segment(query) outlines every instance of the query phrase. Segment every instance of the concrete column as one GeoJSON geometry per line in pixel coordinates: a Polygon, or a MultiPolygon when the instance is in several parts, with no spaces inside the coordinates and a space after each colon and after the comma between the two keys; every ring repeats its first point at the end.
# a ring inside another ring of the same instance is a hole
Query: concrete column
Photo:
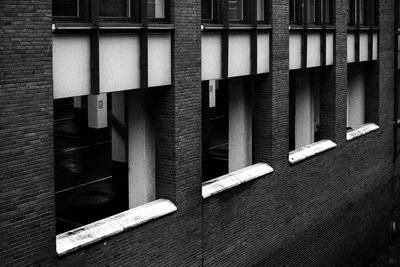
{"type": "Polygon", "coordinates": [[[347,104],[347,127],[356,128],[365,123],[365,67],[361,64],[354,64],[348,67],[348,81],[347,104]]]}
{"type": "Polygon", "coordinates": [[[313,95],[310,80],[309,70],[304,71],[299,71],[296,75],[296,96],[295,129],[295,149],[314,142],[314,124],[313,95]]]}
{"type": "Polygon", "coordinates": [[[107,126],[107,96],[105,92],[104,94],[96,95],[89,95],[88,98],[88,127],[91,128],[97,129],[106,128],[107,126]]]}
{"type": "Polygon", "coordinates": [[[125,125],[126,127],[125,116],[125,92],[117,92],[112,94],[112,117],[111,122],[112,152],[112,160],[114,161],[126,163],[127,162],[126,151],[126,130],[125,125]]]}
{"type": "Polygon", "coordinates": [[[251,165],[252,161],[252,120],[250,94],[251,86],[245,86],[242,78],[229,80],[229,158],[229,172],[231,172],[245,167],[251,165]]]}
{"type": "Polygon", "coordinates": [[[149,202],[155,199],[155,143],[154,130],[152,126],[149,111],[146,107],[145,100],[145,92],[141,90],[134,90],[129,92],[128,121],[128,153],[129,187],[129,209],[149,202]]]}

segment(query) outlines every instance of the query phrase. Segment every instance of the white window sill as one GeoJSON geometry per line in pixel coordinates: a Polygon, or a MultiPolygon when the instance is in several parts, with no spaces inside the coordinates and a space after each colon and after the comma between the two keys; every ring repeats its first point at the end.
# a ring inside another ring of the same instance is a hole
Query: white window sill
{"type": "Polygon", "coordinates": [[[154,201],[112,216],[95,222],[61,234],[57,235],[56,240],[56,249],[59,256],[61,256],[108,237],[115,235],[124,231],[173,212],[177,210],[176,206],[171,201],[164,199],[159,199],[154,201]]]}
{"type": "Polygon", "coordinates": [[[251,166],[243,168],[239,170],[230,173],[205,182],[202,185],[202,193],[203,199],[207,198],[211,196],[249,181],[258,178],[267,174],[273,172],[273,168],[265,163],[258,163],[251,166]]]}
{"type": "Polygon", "coordinates": [[[379,129],[379,126],[373,123],[367,123],[355,129],[349,130],[347,131],[346,136],[347,141],[349,141],[359,137],[367,134],[368,133],[372,132],[379,129]]]}
{"type": "Polygon", "coordinates": [[[320,141],[304,146],[295,150],[289,152],[289,163],[294,164],[301,161],[328,150],[337,146],[333,141],[329,140],[320,140],[320,141]]]}

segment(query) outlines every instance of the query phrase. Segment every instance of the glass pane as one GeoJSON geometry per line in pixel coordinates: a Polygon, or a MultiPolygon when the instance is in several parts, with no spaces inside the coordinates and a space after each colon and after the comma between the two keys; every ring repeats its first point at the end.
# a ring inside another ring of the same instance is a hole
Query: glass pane
{"type": "Polygon", "coordinates": [[[315,0],[308,0],[308,23],[315,23],[315,12],[316,8],[315,4],[315,0]]]}
{"type": "Polygon", "coordinates": [[[331,22],[330,19],[330,0],[324,0],[325,2],[324,7],[325,5],[325,9],[323,15],[324,13],[324,20],[326,23],[330,23],[331,22]]]}
{"type": "Polygon", "coordinates": [[[213,0],[203,0],[202,3],[202,19],[211,20],[213,19],[213,0]]]}
{"type": "Polygon", "coordinates": [[[148,0],[147,4],[147,8],[148,12],[147,14],[149,19],[156,18],[165,18],[165,7],[164,0],[148,0]]]}
{"type": "Polygon", "coordinates": [[[127,17],[127,1],[125,0],[99,0],[99,15],[103,17],[127,17]]]}
{"type": "Polygon", "coordinates": [[[52,13],[53,11],[53,16],[78,16],[78,1],[76,0],[53,0],[53,4],[52,9],[53,7],[52,13]]]}
{"type": "Polygon", "coordinates": [[[228,3],[229,14],[228,16],[230,21],[242,21],[243,19],[243,0],[229,0],[228,3]]]}
{"type": "Polygon", "coordinates": [[[359,23],[362,24],[364,24],[364,11],[365,9],[364,0],[360,0],[360,6],[359,10],[360,14],[360,19],[359,23]]]}
{"type": "Polygon", "coordinates": [[[260,21],[264,21],[265,17],[264,16],[264,0],[257,0],[257,20],[260,21]]]}

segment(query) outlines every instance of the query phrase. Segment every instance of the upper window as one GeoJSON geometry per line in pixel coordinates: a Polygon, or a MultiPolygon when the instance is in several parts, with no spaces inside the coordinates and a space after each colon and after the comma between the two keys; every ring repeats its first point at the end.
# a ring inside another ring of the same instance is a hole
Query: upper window
{"type": "MultiPolygon", "coordinates": [[[[142,2],[133,0],[98,0],[98,14],[101,19],[109,20],[116,19],[121,21],[121,19],[132,22],[140,22],[140,16],[141,4],[147,5],[147,19],[151,21],[164,22],[168,16],[168,0],[147,0],[146,2],[142,2]]],[[[89,21],[89,18],[94,16],[89,14],[92,12],[97,13],[97,10],[90,10],[89,1],[81,0],[53,0],[53,15],[57,20],[61,19],[66,20],[74,20],[89,21]]]]}
{"type": "Polygon", "coordinates": [[[224,10],[221,5],[220,1],[214,0],[202,0],[202,12],[201,17],[203,22],[214,23],[222,23],[224,17],[228,19],[229,22],[238,23],[249,23],[251,17],[256,17],[259,23],[269,23],[269,0],[259,0],[255,1],[243,0],[228,0],[227,14],[223,14],[224,10]],[[252,9],[250,5],[254,3],[256,5],[256,9],[254,14],[252,14],[252,9]]]}
{"type": "Polygon", "coordinates": [[[53,7],[52,13],[53,11],[53,16],[64,16],[75,17],[79,15],[78,12],[78,0],[74,1],[66,0],[53,0],[53,4],[52,9],[53,7]]]}
{"type": "Polygon", "coordinates": [[[147,3],[147,15],[149,19],[164,19],[165,17],[165,1],[163,0],[148,0],[147,3]]]}
{"type": "Polygon", "coordinates": [[[333,9],[333,0],[290,0],[289,4],[290,18],[290,23],[295,24],[302,25],[305,21],[308,24],[313,24],[317,25],[324,24],[332,24],[332,16],[331,12],[333,9]]]}
{"type": "Polygon", "coordinates": [[[128,9],[128,1],[126,0],[99,0],[99,16],[102,17],[127,17],[129,16],[128,9]]]}
{"type": "Polygon", "coordinates": [[[349,9],[348,16],[348,24],[353,26],[357,25],[368,26],[374,26],[378,25],[377,14],[378,9],[377,8],[377,0],[348,0],[348,5],[349,9]]]}

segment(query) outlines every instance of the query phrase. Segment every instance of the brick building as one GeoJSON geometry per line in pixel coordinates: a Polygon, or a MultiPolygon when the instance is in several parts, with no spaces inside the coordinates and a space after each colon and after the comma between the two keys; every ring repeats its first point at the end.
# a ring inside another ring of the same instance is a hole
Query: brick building
{"type": "Polygon", "coordinates": [[[342,265],[368,262],[375,253],[391,239],[398,219],[396,160],[399,149],[397,123],[398,109],[398,2],[390,0],[206,0],[200,1],[64,0],[1,0],[0,5],[0,86],[0,265],[87,266],[115,265],[156,266],[342,265]]]}

